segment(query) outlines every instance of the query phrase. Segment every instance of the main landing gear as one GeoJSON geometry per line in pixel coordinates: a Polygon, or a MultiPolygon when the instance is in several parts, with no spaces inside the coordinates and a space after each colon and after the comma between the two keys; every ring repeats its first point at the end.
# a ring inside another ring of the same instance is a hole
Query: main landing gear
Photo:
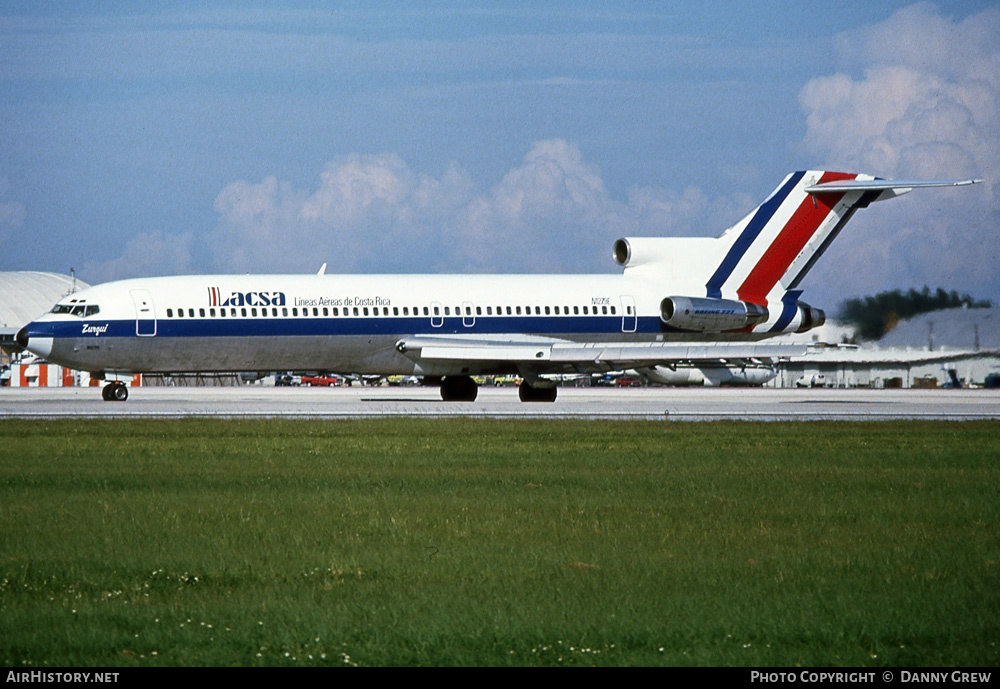
{"type": "MultiPolygon", "coordinates": [[[[469,376],[461,375],[457,376],[445,376],[440,383],[441,398],[445,401],[458,401],[471,402],[476,400],[478,392],[478,384],[469,376]]],[[[533,386],[524,381],[519,387],[519,397],[522,402],[546,402],[551,403],[556,400],[557,388],[554,384],[543,386],[533,386]]]]}
{"type": "Polygon", "coordinates": [[[557,392],[557,388],[554,384],[548,387],[534,387],[528,384],[527,381],[522,381],[518,389],[519,399],[523,402],[546,402],[550,403],[556,401],[557,392]]]}
{"type": "Polygon", "coordinates": [[[470,376],[447,376],[442,379],[440,388],[442,400],[447,401],[460,401],[471,402],[476,400],[478,393],[478,385],[470,376]]]}
{"type": "Polygon", "coordinates": [[[102,398],[106,401],[117,401],[122,402],[127,400],[128,396],[128,387],[123,383],[119,381],[114,381],[105,385],[102,391],[102,398]]]}

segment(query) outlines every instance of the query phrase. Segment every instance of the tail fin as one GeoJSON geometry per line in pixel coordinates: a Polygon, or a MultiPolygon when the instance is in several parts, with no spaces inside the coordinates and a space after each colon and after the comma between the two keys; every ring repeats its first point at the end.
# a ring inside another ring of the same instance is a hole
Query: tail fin
{"type": "Polygon", "coordinates": [[[802,331],[823,323],[824,313],[798,301],[801,291],[796,287],[858,209],[866,207],[871,203],[905,194],[915,188],[974,184],[982,180],[942,181],[889,181],[858,174],[817,171],[801,171],[790,174],[761,205],[717,238],[623,238],[615,242],[613,253],[616,261],[637,276],[663,279],[675,293],[661,301],[661,318],[665,324],[688,330],[732,330],[751,328],[756,332],[802,331]],[[677,304],[685,304],[679,317],[677,304]]]}
{"type": "Polygon", "coordinates": [[[670,278],[693,296],[703,288],[706,297],[732,299],[762,305],[783,301],[785,295],[794,290],[857,210],[873,202],[896,197],[917,188],[975,184],[982,180],[940,181],[888,181],[861,174],[815,171],[800,171],[788,175],[779,186],[762,204],[717,238],[623,238],[615,242],[613,253],[615,260],[629,272],[670,278]]]}
{"type": "Polygon", "coordinates": [[[975,183],[980,180],[948,181],[890,181],[859,174],[818,171],[800,171],[789,175],[765,202],[718,238],[728,247],[724,257],[706,283],[706,297],[727,297],[762,305],[779,300],[790,290],[794,290],[857,210],[877,201],[893,198],[920,187],[955,186],[975,183]]]}
{"type": "Polygon", "coordinates": [[[719,239],[729,246],[724,258],[705,285],[707,297],[728,297],[763,305],[768,302],[768,296],[778,284],[782,293],[796,286],[858,208],[875,200],[881,191],[826,192],[810,194],[806,189],[836,181],[856,181],[860,175],[812,171],[800,171],[789,175],[768,199],[739,223],[725,232],[719,239]]]}

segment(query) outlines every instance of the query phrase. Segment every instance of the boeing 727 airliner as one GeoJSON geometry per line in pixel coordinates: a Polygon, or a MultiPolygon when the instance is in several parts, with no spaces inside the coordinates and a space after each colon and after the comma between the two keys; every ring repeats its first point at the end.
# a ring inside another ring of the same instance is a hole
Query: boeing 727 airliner
{"type": "Polygon", "coordinates": [[[104,400],[125,400],[129,393],[123,382],[136,373],[305,370],[344,373],[419,375],[440,385],[442,399],[472,401],[478,393],[473,375],[518,373],[524,380],[519,392],[522,401],[555,401],[554,375],[724,362],[768,362],[777,357],[803,354],[806,347],[768,344],[763,340],[784,333],[807,331],[825,322],[824,312],[800,301],[799,283],[858,208],[919,188],[973,184],[979,181],[887,181],[864,175],[804,170],[787,176],[769,198],[734,226],[714,238],[622,238],[613,243],[613,257],[624,271],[617,275],[325,275],[224,275],[145,278],[106,283],[70,295],[18,332],[17,343],[37,355],[107,381],[104,400]]]}

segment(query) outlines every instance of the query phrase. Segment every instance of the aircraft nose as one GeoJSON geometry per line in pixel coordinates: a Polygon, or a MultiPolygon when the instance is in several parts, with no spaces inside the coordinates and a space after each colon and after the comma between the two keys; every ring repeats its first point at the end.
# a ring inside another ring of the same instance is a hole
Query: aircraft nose
{"type": "Polygon", "coordinates": [[[39,324],[32,322],[20,329],[15,336],[15,341],[19,346],[35,355],[46,359],[52,352],[55,341],[53,334],[45,329],[45,324],[39,324]]]}

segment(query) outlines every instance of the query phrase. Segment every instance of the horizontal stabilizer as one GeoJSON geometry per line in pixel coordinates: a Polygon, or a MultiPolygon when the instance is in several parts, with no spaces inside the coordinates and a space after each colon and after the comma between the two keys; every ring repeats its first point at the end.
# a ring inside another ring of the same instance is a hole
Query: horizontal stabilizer
{"type": "Polygon", "coordinates": [[[905,190],[920,188],[959,186],[964,186],[981,183],[982,179],[954,180],[890,180],[878,179],[866,180],[852,179],[850,180],[838,180],[807,186],[804,191],[811,194],[824,193],[843,193],[849,191],[868,191],[905,190]]]}

